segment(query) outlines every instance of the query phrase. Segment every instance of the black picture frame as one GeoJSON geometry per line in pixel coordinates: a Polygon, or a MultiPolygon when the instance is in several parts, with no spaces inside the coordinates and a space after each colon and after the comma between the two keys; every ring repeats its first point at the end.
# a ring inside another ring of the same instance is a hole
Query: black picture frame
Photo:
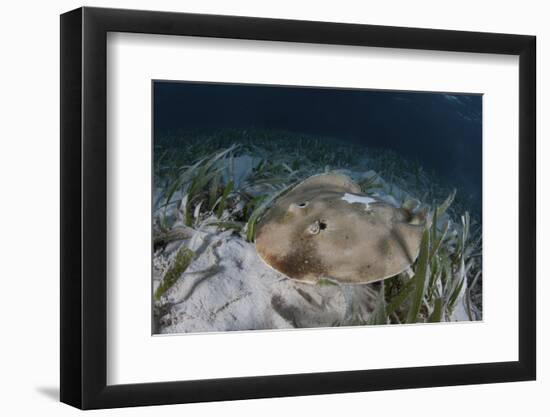
{"type": "Polygon", "coordinates": [[[61,330],[61,401],[79,408],[88,409],[290,396],[534,380],[536,376],[536,124],[536,38],[532,36],[289,20],[258,18],[95,8],[84,7],[61,15],[61,330]],[[519,361],[506,362],[264,376],[107,386],[106,300],[107,184],[106,40],[108,32],[121,32],[312,43],[515,55],[519,57],[519,324],[519,361]]]}

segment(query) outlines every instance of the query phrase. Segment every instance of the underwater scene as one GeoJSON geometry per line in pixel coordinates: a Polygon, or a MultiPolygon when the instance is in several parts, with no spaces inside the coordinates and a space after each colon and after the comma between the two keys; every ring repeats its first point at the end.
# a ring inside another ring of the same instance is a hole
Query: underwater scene
{"type": "Polygon", "coordinates": [[[165,334],[449,322],[482,320],[482,94],[448,93],[168,81],[153,81],[152,313],[154,334],[165,334]]]}

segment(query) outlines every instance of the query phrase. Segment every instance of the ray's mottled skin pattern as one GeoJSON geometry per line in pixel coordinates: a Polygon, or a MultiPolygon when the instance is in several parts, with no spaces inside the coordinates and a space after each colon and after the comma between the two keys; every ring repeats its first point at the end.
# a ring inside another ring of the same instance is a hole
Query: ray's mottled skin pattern
{"type": "Polygon", "coordinates": [[[344,283],[367,283],[394,276],[409,267],[418,255],[422,233],[426,220],[419,214],[403,208],[397,208],[389,204],[363,195],[359,187],[349,177],[338,174],[324,174],[311,177],[298,185],[285,195],[278,199],[259,222],[256,235],[256,245],[258,253],[265,262],[278,271],[293,279],[314,283],[323,277],[344,283]]]}
{"type": "MultiPolygon", "coordinates": [[[[266,253],[264,260],[275,269],[290,277],[300,280],[314,282],[315,279],[308,278],[312,275],[317,276],[326,276],[328,271],[318,250],[317,243],[313,237],[302,230],[296,230],[290,237],[291,241],[296,243],[293,250],[284,253],[280,255],[274,254],[270,252],[266,253]]],[[[262,228],[258,234],[257,239],[263,240],[260,232],[269,233],[269,229],[262,228]]]]}

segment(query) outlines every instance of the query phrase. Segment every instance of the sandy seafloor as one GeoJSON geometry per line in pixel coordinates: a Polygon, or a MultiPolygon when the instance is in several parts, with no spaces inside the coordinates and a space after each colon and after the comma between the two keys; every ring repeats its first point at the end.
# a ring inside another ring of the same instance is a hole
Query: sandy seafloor
{"type": "MultiPolygon", "coordinates": [[[[343,326],[367,323],[376,310],[380,283],[356,285],[342,284],[315,285],[292,280],[268,266],[258,255],[253,242],[248,242],[241,233],[207,225],[210,221],[203,221],[200,225],[192,227],[184,226],[181,219],[173,225],[183,231],[187,238],[172,242],[162,249],[155,252],[153,262],[153,292],[161,284],[163,277],[173,263],[177,252],[184,246],[195,253],[192,262],[171,288],[166,291],[159,300],[153,301],[154,315],[154,333],[169,334],[173,333],[257,330],[343,326]]],[[[381,179],[383,186],[374,192],[376,197],[397,206],[410,194],[394,183],[381,179]]],[[[466,285],[461,289],[455,309],[446,321],[463,321],[472,319],[467,313],[464,295],[466,285]]],[[[364,170],[336,170],[357,179],[371,176],[376,173],[370,169],[368,161],[363,162],[364,170]]],[[[237,158],[235,171],[237,176],[254,166],[253,158],[246,156],[237,158]]],[[[447,215],[437,221],[442,225],[452,219],[447,215]]],[[[156,189],[157,195],[163,191],[156,189]]]]}

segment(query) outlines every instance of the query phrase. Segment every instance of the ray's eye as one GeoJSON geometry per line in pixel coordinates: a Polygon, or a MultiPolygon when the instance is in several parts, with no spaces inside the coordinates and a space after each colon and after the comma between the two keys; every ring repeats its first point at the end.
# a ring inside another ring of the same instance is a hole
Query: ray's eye
{"type": "Polygon", "coordinates": [[[306,207],[308,203],[307,202],[303,202],[299,204],[298,203],[298,207],[302,208],[306,207]]]}
{"type": "Polygon", "coordinates": [[[308,227],[308,229],[309,233],[315,235],[319,233],[320,233],[321,230],[325,230],[327,227],[327,223],[321,220],[317,220],[308,227]]]}
{"type": "Polygon", "coordinates": [[[308,232],[313,235],[315,235],[319,233],[320,231],[320,226],[318,221],[316,221],[308,227],[308,232]]]}

